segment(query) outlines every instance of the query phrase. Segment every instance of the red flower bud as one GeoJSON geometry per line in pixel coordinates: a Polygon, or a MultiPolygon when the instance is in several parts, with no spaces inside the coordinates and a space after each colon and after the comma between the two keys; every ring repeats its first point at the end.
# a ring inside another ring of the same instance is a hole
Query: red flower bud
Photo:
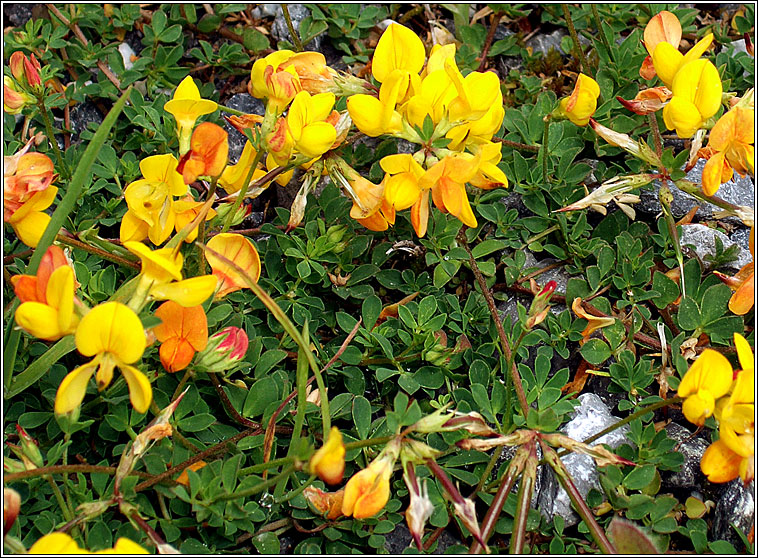
{"type": "Polygon", "coordinates": [[[210,372],[220,372],[232,369],[244,356],[247,351],[249,341],[247,335],[243,329],[234,326],[230,326],[216,333],[209,338],[206,348],[197,355],[196,366],[200,369],[210,372]]]}

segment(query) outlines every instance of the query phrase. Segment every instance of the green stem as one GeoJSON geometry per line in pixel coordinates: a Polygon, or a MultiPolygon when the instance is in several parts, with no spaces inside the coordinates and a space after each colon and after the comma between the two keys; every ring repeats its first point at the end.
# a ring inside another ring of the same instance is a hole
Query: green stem
{"type": "Polygon", "coordinates": [[[55,497],[66,521],[71,521],[73,518],[73,514],[69,507],[65,501],[61,492],[59,488],[50,475],[46,475],[42,477],[48,481],[53,491],[55,497]]]}
{"type": "Polygon", "coordinates": [[[214,499],[213,503],[221,501],[226,501],[249,497],[259,493],[276,484],[291,474],[295,469],[295,465],[289,465],[279,474],[248,489],[237,492],[236,493],[224,494],[214,499]]]}
{"type": "Polygon", "coordinates": [[[543,136],[543,140],[541,149],[542,159],[542,174],[543,182],[546,186],[547,182],[548,169],[547,160],[549,148],[549,129],[551,121],[551,116],[549,114],[542,118],[544,123],[543,136]]]}
{"type": "Polygon", "coordinates": [[[296,51],[301,53],[304,49],[300,37],[298,33],[294,28],[287,4],[283,3],[282,2],[281,6],[284,18],[294,45],[296,51]]]}
{"type": "Polygon", "coordinates": [[[104,259],[132,269],[139,270],[141,266],[139,262],[128,260],[102,249],[91,245],[69,236],[61,234],[56,234],[56,241],[67,246],[83,250],[87,252],[98,256],[104,259]]]}
{"type": "MultiPolygon", "coordinates": [[[[296,414],[291,441],[287,455],[292,455],[296,450],[296,445],[300,440],[303,425],[305,417],[306,403],[306,386],[308,378],[308,365],[307,358],[302,347],[300,347],[298,353],[296,376],[297,401],[296,414]]],[[[308,335],[307,321],[303,331],[303,337],[307,339],[308,335]]],[[[324,432],[325,437],[327,432],[324,432]]]]}
{"type": "Polygon", "coordinates": [[[243,116],[247,114],[245,112],[235,109],[219,104],[218,103],[218,108],[223,111],[238,116],[243,116]]]}
{"type": "Polygon", "coordinates": [[[312,475],[304,482],[298,487],[292,490],[287,494],[280,498],[274,501],[277,504],[281,504],[286,502],[294,498],[300,494],[317,478],[316,475],[312,475]]]}
{"type": "Polygon", "coordinates": [[[612,62],[614,62],[614,50],[612,49],[604,30],[600,17],[598,9],[596,4],[592,2],[591,7],[594,19],[603,44],[612,62]]]}
{"type": "Polygon", "coordinates": [[[71,175],[70,171],[65,163],[55,137],[54,132],[48,111],[44,103],[44,95],[39,95],[37,104],[39,112],[44,122],[48,139],[53,150],[58,164],[62,172],[64,178],[68,179],[71,175]]]}
{"type": "Polygon", "coordinates": [[[588,71],[588,66],[583,51],[582,46],[580,42],[567,4],[561,4],[562,8],[567,25],[574,45],[575,55],[580,63],[582,71],[588,71]]]}
{"type": "Polygon", "coordinates": [[[283,465],[294,462],[297,456],[287,456],[272,460],[265,463],[261,463],[240,469],[238,474],[240,477],[255,473],[257,473],[283,465]]]}
{"type": "Polygon", "coordinates": [[[357,449],[370,446],[377,445],[384,445],[391,441],[396,436],[386,436],[384,437],[380,437],[372,438],[364,440],[360,440],[344,444],[346,450],[357,449]]]}

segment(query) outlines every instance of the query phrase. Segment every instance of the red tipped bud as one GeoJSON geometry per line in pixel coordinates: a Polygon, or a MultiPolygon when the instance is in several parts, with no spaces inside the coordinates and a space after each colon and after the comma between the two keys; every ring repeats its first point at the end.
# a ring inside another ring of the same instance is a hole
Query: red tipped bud
{"type": "Polygon", "coordinates": [[[244,330],[238,327],[230,326],[216,333],[209,338],[207,346],[196,358],[196,365],[199,369],[211,372],[220,372],[229,370],[234,368],[241,359],[245,356],[248,346],[248,337],[244,330]]]}

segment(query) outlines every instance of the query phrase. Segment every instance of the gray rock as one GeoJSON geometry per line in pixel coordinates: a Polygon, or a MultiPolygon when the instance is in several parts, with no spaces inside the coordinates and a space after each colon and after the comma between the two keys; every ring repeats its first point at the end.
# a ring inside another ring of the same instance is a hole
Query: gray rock
{"type": "Polygon", "coordinates": [[[730,238],[732,241],[744,249],[749,251],[749,243],[750,229],[746,227],[738,227],[732,234],[730,238]]]}
{"type": "Polygon", "coordinates": [[[95,106],[87,101],[76,105],[70,112],[70,119],[71,129],[74,135],[80,136],[81,132],[87,129],[90,123],[94,123],[96,127],[103,123],[103,116],[95,106]]]}
{"type": "MultiPolygon", "coordinates": [[[[271,31],[273,37],[279,41],[285,40],[293,44],[292,38],[290,35],[289,30],[280,5],[276,5],[276,13],[273,25],[271,31]]],[[[287,4],[293,27],[297,31],[299,30],[300,22],[312,13],[304,4],[287,4]]],[[[323,34],[312,40],[309,44],[304,45],[305,50],[318,51],[321,49],[321,44],[323,41],[323,34]]]]}
{"type": "MultiPolygon", "coordinates": [[[[708,261],[705,257],[712,257],[716,252],[716,238],[720,238],[724,250],[736,244],[725,234],[701,224],[690,224],[682,226],[682,233],[680,237],[680,245],[683,247],[688,245],[693,246],[697,257],[708,267],[708,261]]],[[[738,245],[739,251],[737,259],[727,264],[721,266],[736,271],[753,260],[750,252],[738,245]]]]}
{"type": "Polygon", "coordinates": [[[691,488],[695,486],[702,486],[705,478],[700,469],[700,461],[709,443],[702,438],[696,437],[686,428],[672,421],[665,428],[668,437],[678,441],[677,451],[684,455],[684,461],[679,472],[665,471],[661,472],[662,486],[667,490],[673,488],[691,488]]]}
{"type": "MultiPolygon", "coordinates": [[[[254,97],[247,93],[240,93],[234,95],[226,101],[226,105],[230,108],[250,114],[254,114],[263,115],[265,111],[265,106],[261,100],[254,97]]],[[[246,137],[227,122],[222,125],[228,134],[229,148],[229,156],[230,164],[234,164],[238,161],[247,140],[246,137]]]]}
{"type": "MultiPolygon", "coordinates": [[[[734,204],[752,207],[755,199],[755,186],[753,181],[749,176],[741,177],[735,173],[734,177],[726,183],[722,184],[717,193],[717,197],[734,204]]],[[[673,196],[672,213],[677,217],[681,217],[697,205],[701,206],[695,215],[696,219],[713,219],[714,211],[719,209],[709,203],[698,200],[681,191],[669,182],[669,187],[673,196]]],[[[634,206],[635,208],[645,213],[658,214],[662,209],[658,200],[658,192],[660,188],[660,181],[654,181],[651,189],[644,189],[640,195],[642,201],[634,206]]],[[[702,172],[706,162],[701,158],[687,174],[685,178],[697,184],[701,182],[702,172]]],[[[741,222],[736,217],[729,217],[724,220],[737,223],[741,222]]]]}
{"type": "Polygon", "coordinates": [[[717,502],[713,527],[713,539],[718,540],[726,540],[732,543],[739,553],[745,548],[742,540],[731,525],[735,526],[747,535],[755,524],[755,486],[753,481],[746,488],[741,479],[738,478],[729,483],[717,502]]]}
{"type": "MultiPolygon", "coordinates": [[[[609,409],[596,394],[586,393],[578,397],[580,404],[572,414],[573,419],[562,428],[563,433],[575,440],[581,441],[618,422],[619,418],[612,415],[609,409]]],[[[549,521],[556,515],[563,517],[567,526],[575,525],[580,519],[572,509],[569,496],[560,485],[550,467],[543,467],[542,476],[542,487],[539,494],[537,507],[541,514],[549,521]]],[[[573,452],[563,457],[562,461],[580,494],[585,498],[591,488],[601,491],[597,469],[591,457],[573,452]]],[[[607,444],[613,448],[627,442],[628,427],[624,426],[597,439],[593,444],[607,444]]]]}
{"type": "Polygon", "coordinates": [[[731,44],[724,47],[728,49],[730,48],[732,49],[730,54],[733,56],[740,52],[744,52],[747,53],[746,44],[745,39],[740,39],[729,43],[731,44]]]}
{"type": "Polygon", "coordinates": [[[546,56],[552,48],[556,50],[561,54],[564,55],[568,54],[561,49],[561,40],[568,34],[566,30],[562,29],[557,29],[549,34],[537,33],[526,42],[526,46],[532,48],[533,54],[538,52],[546,56]]]}
{"type": "MultiPolygon", "coordinates": [[[[405,522],[398,523],[394,530],[386,535],[385,548],[390,555],[398,555],[402,554],[404,549],[412,545],[414,549],[416,548],[409,530],[405,522]]],[[[436,555],[443,554],[448,547],[455,545],[463,544],[464,543],[447,530],[444,530],[437,541],[435,550],[431,553],[436,555]]]]}
{"type": "Polygon", "coordinates": [[[16,3],[3,3],[3,18],[12,25],[18,27],[23,27],[30,18],[31,20],[33,13],[33,8],[36,4],[16,3]]]}

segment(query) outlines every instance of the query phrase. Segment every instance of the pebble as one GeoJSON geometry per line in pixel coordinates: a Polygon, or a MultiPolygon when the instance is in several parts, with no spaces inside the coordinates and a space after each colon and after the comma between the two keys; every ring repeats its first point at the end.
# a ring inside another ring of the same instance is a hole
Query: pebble
{"type": "Polygon", "coordinates": [[[720,239],[725,250],[732,246],[737,246],[739,250],[737,258],[731,262],[723,264],[721,267],[736,271],[753,260],[749,251],[735,243],[724,233],[701,224],[688,224],[681,227],[680,245],[684,247],[688,245],[693,247],[697,256],[706,267],[710,267],[709,262],[710,258],[716,254],[716,238],[720,239]]]}

